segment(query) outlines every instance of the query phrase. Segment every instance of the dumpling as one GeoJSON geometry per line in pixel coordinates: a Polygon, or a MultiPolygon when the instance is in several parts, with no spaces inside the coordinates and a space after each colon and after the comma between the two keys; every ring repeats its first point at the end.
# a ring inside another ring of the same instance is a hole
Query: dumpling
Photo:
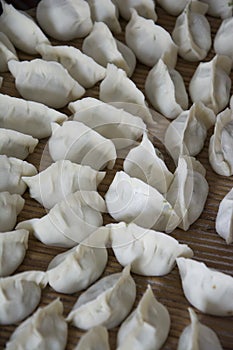
{"type": "Polygon", "coordinates": [[[213,135],[211,136],[209,144],[209,161],[213,169],[217,174],[225,176],[231,176],[233,173],[233,160],[232,156],[233,138],[233,111],[227,107],[224,111],[217,115],[217,117],[213,135]]]}
{"type": "Polygon", "coordinates": [[[193,157],[185,155],[179,157],[178,161],[178,165],[174,174],[173,180],[166,195],[167,201],[171,204],[174,209],[176,213],[180,218],[179,227],[186,231],[189,229],[190,225],[196,221],[202,213],[207,197],[209,189],[208,183],[205,178],[206,171],[200,162],[193,157]]]}
{"type": "Polygon", "coordinates": [[[132,177],[138,178],[146,183],[151,186],[155,188],[161,193],[163,194],[167,192],[173,178],[173,174],[169,171],[165,163],[161,157],[160,152],[157,150],[149,139],[147,133],[145,132],[142,139],[141,143],[136,147],[131,149],[125,159],[123,164],[123,168],[126,173],[132,177]]]}
{"type": "Polygon", "coordinates": [[[177,1],[171,0],[157,0],[157,3],[163,8],[170,14],[174,16],[178,16],[184,9],[186,6],[190,1],[191,0],[175,0],[177,1]]]}
{"type": "Polygon", "coordinates": [[[117,350],[125,350],[129,349],[140,350],[159,350],[167,338],[170,328],[170,316],[166,307],[156,300],[150,285],[148,285],[147,289],[143,295],[136,308],[127,318],[122,324],[118,332],[117,339],[117,350]]]}
{"type": "Polygon", "coordinates": [[[8,191],[9,193],[14,194],[14,193],[22,195],[25,191],[27,187],[26,183],[22,180],[22,176],[32,176],[37,174],[37,169],[31,164],[25,161],[12,157],[8,157],[4,155],[0,155],[0,170],[1,174],[0,181],[0,192],[8,191]]]}
{"type": "Polygon", "coordinates": [[[181,256],[190,258],[193,257],[193,251],[185,244],[181,244],[175,239],[167,234],[143,228],[133,223],[127,224],[123,222],[116,224],[109,224],[105,227],[111,232],[109,234],[112,248],[117,260],[122,266],[131,265],[131,271],[137,274],[148,276],[162,276],[168,274],[174,267],[176,262],[176,258],[181,256]]]}
{"type": "Polygon", "coordinates": [[[178,344],[177,350],[198,349],[222,350],[222,347],[218,338],[216,334],[213,330],[199,322],[198,318],[196,314],[192,308],[188,308],[189,313],[191,321],[191,324],[184,329],[180,336],[178,344]]]}
{"type": "Polygon", "coordinates": [[[41,43],[45,43],[50,44],[49,40],[44,34],[36,23],[29,15],[15,9],[11,4],[7,4],[4,0],[0,0],[0,8],[2,8],[2,13],[0,17],[0,31],[4,33],[8,37],[15,47],[27,53],[32,55],[37,54],[36,48],[37,44],[41,43]]]}
{"type": "Polygon", "coordinates": [[[67,159],[73,162],[84,165],[88,165],[97,170],[102,169],[106,166],[110,169],[112,169],[115,163],[116,157],[116,150],[112,141],[105,138],[87,126],[80,122],[74,121],[67,121],[61,126],[54,123],[52,125],[52,135],[49,140],[49,151],[52,158],[55,161],[63,159],[67,159]]]}
{"type": "Polygon", "coordinates": [[[71,76],[74,79],[81,85],[86,88],[90,88],[105,77],[106,69],[93,60],[92,58],[84,54],[78,49],[72,46],[53,46],[44,44],[40,44],[37,48],[43,59],[47,61],[55,61],[61,63],[71,76]]]}
{"type": "Polygon", "coordinates": [[[117,108],[94,98],[88,97],[90,98],[84,98],[75,102],[69,104],[68,107],[74,114],[73,116],[73,120],[81,122],[94,130],[100,134],[104,137],[111,139],[115,146],[117,150],[126,147],[130,146],[136,142],[142,135],[146,128],[145,124],[140,117],[135,116],[127,112],[122,109],[117,108]]]}
{"type": "Polygon", "coordinates": [[[230,99],[230,107],[232,111],[233,109],[233,94],[230,99]]]}
{"type": "Polygon", "coordinates": [[[71,294],[87,288],[101,276],[106,266],[108,259],[107,249],[105,248],[108,238],[108,229],[101,227],[78,245],[62,254],[55,256],[49,264],[47,271],[49,284],[56,292],[62,293],[71,294]]]}
{"type": "Polygon", "coordinates": [[[211,37],[211,30],[210,25],[205,15],[207,11],[208,6],[200,1],[190,1],[186,6],[181,14],[177,19],[172,33],[172,37],[175,43],[178,47],[178,52],[180,56],[184,59],[188,61],[199,61],[203,60],[206,56],[211,47],[212,42],[211,37]]]}
{"type": "Polygon", "coordinates": [[[78,344],[74,349],[75,350],[110,350],[108,332],[106,328],[102,326],[97,326],[92,328],[89,331],[81,337],[78,344]]]}
{"type": "Polygon", "coordinates": [[[42,103],[54,108],[61,108],[71,101],[80,98],[85,93],[85,89],[69,75],[68,71],[58,62],[48,62],[41,59],[36,59],[29,61],[24,61],[20,62],[12,60],[7,64],[11,73],[15,78],[15,85],[21,96],[26,99],[42,103]]]}
{"type": "Polygon", "coordinates": [[[230,57],[233,62],[233,44],[231,40],[232,36],[233,28],[233,17],[229,17],[231,18],[224,19],[221,24],[215,36],[214,41],[214,49],[217,54],[220,54],[225,55],[230,57]]]}
{"type": "Polygon", "coordinates": [[[108,26],[111,31],[117,34],[121,33],[121,28],[120,24],[118,20],[118,10],[115,5],[111,0],[87,0],[88,3],[90,7],[91,15],[93,22],[103,22],[108,26]]]}
{"type": "Polygon", "coordinates": [[[185,87],[183,79],[179,72],[173,69],[169,69],[162,59],[159,59],[155,65],[150,71],[147,76],[145,84],[145,92],[148,99],[151,103],[154,108],[161,113],[166,117],[170,119],[174,119],[184,110],[188,109],[188,96],[185,87]]]}
{"type": "Polygon", "coordinates": [[[49,108],[43,104],[31,101],[26,101],[23,99],[12,97],[4,94],[0,94],[0,128],[12,129],[32,136],[39,139],[44,138],[50,136],[52,131],[51,126],[51,122],[54,122],[61,123],[69,118],[66,115],[60,112],[53,109],[49,108]]]}
{"type": "Polygon", "coordinates": [[[44,288],[47,284],[47,277],[45,272],[39,271],[27,271],[8,277],[0,278],[0,325],[9,325],[21,321],[34,311],[40,301],[41,295],[41,288],[44,288]]]}
{"type": "Polygon", "coordinates": [[[64,350],[66,346],[68,333],[68,327],[66,322],[63,316],[63,306],[62,302],[58,298],[46,306],[44,307],[40,307],[32,316],[28,318],[15,329],[6,345],[5,350],[14,350],[18,349],[31,350],[43,349],[50,350],[64,350]]]}
{"type": "Polygon", "coordinates": [[[64,247],[66,248],[73,247],[86,238],[99,227],[103,225],[103,220],[101,212],[105,212],[106,209],[104,200],[96,191],[78,191],[69,195],[65,199],[54,206],[46,215],[41,218],[32,219],[21,222],[17,225],[17,229],[26,229],[33,233],[37,239],[47,245],[64,247]]]}
{"type": "Polygon", "coordinates": [[[9,231],[13,229],[15,225],[17,220],[17,216],[22,210],[24,206],[25,201],[20,195],[16,194],[11,194],[8,192],[0,192],[0,232],[4,232],[9,231]]]}
{"type": "Polygon", "coordinates": [[[220,0],[222,1],[216,0],[202,0],[203,3],[204,1],[207,5],[208,3],[208,14],[215,17],[220,17],[224,19],[225,18],[232,17],[233,13],[233,5],[231,1],[227,0],[220,0]]]}
{"type": "Polygon", "coordinates": [[[213,111],[207,107],[200,101],[193,104],[190,109],[181,113],[175,120],[171,122],[166,131],[164,140],[165,146],[176,163],[180,155],[187,155],[194,156],[198,154],[202,149],[207,135],[207,131],[210,127],[214,125],[216,117],[213,111]]]}
{"type": "Polygon", "coordinates": [[[233,316],[233,301],[232,297],[233,291],[233,279],[231,276],[207,267],[204,263],[190,259],[181,257],[176,259],[181,279],[183,291],[188,301],[201,312],[216,316],[233,316]]]}
{"type": "Polygon", "coordinates": [[[206,106],[212,109],[216,113],[217,113],[224,109],[227,105],[229,101],[231,85],[231,80],[229,76],[231,69],[232,61],[228,56],[220,55],[216,55],[211,61],[205,62],[201,62],[198,66],[195,72],[190,81],[189,86],[189,91],[191,99],[194,102],[202,101],[206,106]]]}
{"type": "Polygon", "coordinates": [[[8,60],[9,62],[12,58],[14,60],[18,60],[17,54],[14,47],[6,35],[2,32],[0,32],[0,72],[4,72],[8,71],[8,60]]]}
{"type": "Polygon", "coordinates": [[[44,31],[53,38],[54,38],[60,41],[67,41],[79,38],[83,38],[90,32],[92,28],[92,24],[90,10],[89,6],[87,2],[83,0],[56,0],[56,4],[54,4],[54,0],[41,0],[38,5],[36,11],[36,17],[39,24],[44,31]]]}
{"type": "Polygon", "coordinates": [[[136,296],[136,286],[134,281],[130,274],[130,266],[126,266],[122,272],[109,275],[101,279],[86,290],[79,298],[68,315],[67,320],[80,329],[87,330],[95,326],[101,325],[109,329],[113,328],[119,325],[128,314],[133,306],[136,296]]]}
{"type": "Polygon", "coordinates": [[[22,262],[25,256],[28,245],[29,231],[21,229],[23,230],[19,230],[8,232],[0,233],[0,277],[8,276],[14,272],[22,262]]]}
{"type": "Polygon", "coordinates": [[[99,184],[103,179],[106,173],[97,171],[88,166],[73,163],[68,160],[61,160],[51,164],[48,168],[34,176],[26,177],[21,178],[29,188],[30,197],[36,200],[47,209],[51,209],[56,204],[63,200],[66,196],[79,190],[82,191],[96,191],[99,184]]]}
{"type": "Polygon", "coordinates": [[[82,45],[82,49],[85,54],[93,58],[96,62],[105,67],[107,67],[108,63],[112,63],[119,68],[121,68],[126,71],[127,75],[131,76],[135,68],[136,64],[136,59],[132,51],[125,45],[114,38],[110,30],[106,24],[102,22],[95,22],[93,28],[91,32],[84,40],[82,45]]]}
{"type": "Polygon", "coordinates": [[[139,15],[148,19],[152,19],[156,22],[158,17],[155,11],[155,2],[152,0],[114,0],[114,2],[118,8],[121,16],[126,20],[130,20],[131,14],[131,9],[135,9],[139,15]]]}
{"type": "Polygon", "coordinates": [[[157,63],[160,58],[171,68],[175,67],[177,59],[177,53],[178,49],[172,39],[170,35],[164,28],[160,26],[155,24],[153,20],[142,17],[137,14],[137,11],[132,9],[131,11],[132,15],[130,20],[126,26],[125,31],[125,37],[126,43],[133,51],[140,62],[150,67],[152,67],[157,63]]]}
{"type": "Polygon", "coordinates": [[[110,215],[117,221],[124,221],[128,223],[134,222],[136,224],[146,228],[152,228],[159,231],[172,232],[177,226],[180,220],[170,203],[165,199],[163,195],[154,188],[136,178],[132,178],[123,171],[118,171],[115,176],[105,196],[107,209],[110,215]]]}
{"type": "Polygon", "coordinates": [[[32,136],[21,133],[13,130],[2,128],[0,128],[0,154],[4,156],[4,154],[9,157],[14,157],[23,160],[28,157],[29,154],[33,153],[35,148],[39,142],[38,139],[32,137],[32,136]]]}
{"type": "Polygon", "coordinates": [[[215,224],[216,232],[224,239],[225,239],[227,244],[229,244],[233,242],[233,229],[232,225],[233,221],[233,188],[232,188],[221,201],[219,206],[215,224]]]}

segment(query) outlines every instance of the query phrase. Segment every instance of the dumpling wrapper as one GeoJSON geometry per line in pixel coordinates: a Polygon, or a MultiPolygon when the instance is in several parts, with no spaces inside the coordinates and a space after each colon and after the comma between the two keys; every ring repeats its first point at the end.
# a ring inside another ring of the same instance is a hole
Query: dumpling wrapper
{"type": "Polygon", "coordinates": [[[231,17],[223,20],[215,36],[214,41],[214,49],[217,54],[225,55],[230,57],[232,61],[232,66],[233,64],[233,44],[231,40],[232,36],[233,28],[233,17],[231,17]]]}
{"type": "Polygon", "coordinates": [[[1,107],[0,112],[0,127],[3,128],[10,129],[27,134],[39,139],[44,138],[50,136],[52,131],[51,126],[51,122],[61,123],[69,118],[66,115],[60,112],[50,108],[40,103],[32,101],[27,101],[23,99],[19,98],[12,97],[4,94],[0,94],[0,103],[1,107]]]}
{"type": "Polygon", "coordinates": [[[7,72],[8,70],[8,61],[12,60],[18,60],[18,57],[14,47],[11,42],[6,35],[2,32],[0,32],[0,72],[7,72]]]}
{"type": "Polygon", "coordinates": [[[158,17],[156,12],[155,9],[155,2],[152,0],[113,0],[114,4],[115,3],[119,10],[120,14],[126,21],[130,20],[131,14],[131,9],[135,9],[139,15],[148,19],[152,19],[155,23],[156,22],[158,17]]]}
{"type": "Polygon", "coordinates": [[[25,202],[25,201],[20,195],[16,194],[11,194],[8,192],[0,192],[0,232],[4,232],[9,231],[13,229],[15,225],[17,220],[17,216],[22,210],[24,206],[25,202]]]}
{"type": "Polygon", "coordinates": [[[102,326],[97,326],[92,328],[80,338],[79,342],[75,348],[73,349],[76,350],[110,350],[109,339],[108,332],[106,328],[102,326]]]}
{"type": "Polygon", "coordinates": [[[215,223],[216,232],[224,239],[225,239],[226,243],[229,244],[233,242],[233,188],[232,188],[221,201],[219,206],[217,215],[215,223]]]}
{"type": "Polygon", "coordinates": [[[161,7],[165,9],[165,11],[174,16],[178,16],[184,9],[186,6],[190,1],[191,0],[175,0],[177,1],[171,0],[157,0],[157,2],[161,7]]]}
{"type": "Polygon", "coordinates": [[[15,329],[6,345],[6,350],[13,350],[17,349],[32,350],[42,349],[51,350],[64,350],[66,346],[67,342],[68,332],[68,327],[66,322],[63,316],[63,306],[62,302],[58,298],[46,306],[44,307],[40,307],[32,316],[28,318],[15,329]]]}
{"type": "Polygon", "coordinates": [[[20,266],[25,256],[27,248],[28,250],[28,245],[29,231],[21,229],[23,230],[17,230],[9,232],[0,233],[0,277],[5,277],[10,275],[20,266]]]}
{"type": "Polygon", "coordinates": [[[39,271],[27,271],[8,277],[0,278],[0,303],[1,307],[0,316],[0,325],[8,325],[16,323],[22,320],[32,313],[40,302],[41,294],[41,288],[44,288],[47,284],[47,277],[45,272],[39,271]]]}
{"type": "Polygon", "coordinates": [[[186,298],[192,305],[200,311],[207,314],[217,316],[233,316],[233,279],[231,276],[207,267],[204,263],[190,259],[181,257],[176,259],[181,279],[183,291],[186,298]]]}
{"type": "Polygon", "coordinates": [[[110,232],[109,234],[112,248],[117,260],[122,266],[131,265],[131,271],[137,274],[147,276],[162,276],[168,274],[174,267],[176,262],[176,258],[181,256],[190,258],[193,257],[193,251],[185,244],[181,244],[175,239],[167,234],[143,228],[133,223],[127,224],[123,222],[116,224],[110,224],[106,225],[110,232]]]}
{"type": "Polygon", "coordinates": [[[150,285],[148,285],[147,289],[143,295],[136,308],[121,325],[117,337],[117,350],[125,350],[129,349],[140,350],[159,350],[167,338],[170,328],[170,316],[166,307],[158,301],[155,297],[150,285]]]}
{"type": "Polygon", "coordinates": [[[188,308],[189,313],[191,321],[191,324],[184,329],[180,336],[178,344],[177,350],[198,349],[202,349],[221,350],[223,349],[217,336],[215,332],[211,329],[200,322],[196,314],[192,308],[188,308]]]}
{"type": "Polygon", "coordinates": [[[45,43],[50,44],[49,40],[41,30],[34,20],[27,14],[14,8],[11,4],[7,4],[4,0],[0,0],[0,9],[2,8],[3,12],[0,16],[0,31],[4,33],[9,39],[16,48],[31,55],[37,54],[36,46],[40,43],[45,43]]]}
{"type": "Polygon", "coordinates": [[[107,209],[110,215],[117,221],[124,221],[127,223],[135,222],[134,223],[146,228],[151,228],[168,233],[173,231],[177,226],[180,220],[170,203],[165,198],[161,193],[151,186],[136,178],[132,178],[123,171],[118,171],[115,176],[105,196],[107,209]]]}
{"type": "Polygon", "coordinates": [[[74,121],[65,121],[61,127],[55,123],[52,124],[52,135],[50,138],[48,143],[49,147],[49,153],[54,161],[65,159],[72,161],[72,162],[90,166],[94,169],[99,170],[107,166],[108,169],[112,169],[114,165],[117,156],[115,147],[112,141],[105,138],[87,126],[80,122],[74,121]]]}
{"type": "Polygon", "coordinates": [[[220,0],[222,1],[216,0],[202,0],[203,3],[204,1],[207,5],[208,3],[208,14],[215,17],[220,17],[223,19],[230,17],[232,17],[233,13],[233,5],[231,1],[227,0],[220,0]]]}
{"type": "Polygon", "coordinates": [[[36,238],[46,245],[57,246],[68,248],[73,247],[86,238],[99,227],[103,225],[103,219],[101,213],[106,211],[105,203],[102,197],[95,191],[78,191],[69,195],[65,199],[54,206],[46,215],[41,218],[32,219],[21,222],[16,227],[20,229],[23,228],[28,230],[34,234],[36,238]]]}
{"type": "Polygon", "coordinates": [[[68,160],[58,160],[43,171],[34,176],[27,177],[23,176],[22,179],[29,188],[30,197],[36,200],[47,209],[51,209],[55,205],[61,201],[68,195],[77,191],[96,191],[99,184],[104,178],[106,173],[97,171],[88,166],[73,163],[68,160]]]}
{"type": "Polygon", "coordinates": [[[36,17],[39,24],[44,31],[53,38],[62,41],[67,41],[79,38],[83,38],[91,31],[92,27],[92,23],[89,5],[83,0],[56,0],[56,6],[54,6],[54,0],[41,0],[38,4],[36,11],[36,17]]]}
{"type": "Polygon", "coordinates": [[[136,10],[132,9],[131,11],[132,15],[130,20],[126,26],[125,31],[125,37],[126,43],[132,50],[135,54],[138,60],[142,63],[152,68],[158,61],[161,57],[170,68],[174,68],[176,64],[178,48],[173,41],[170,35],[164,28],[160,26],[155,24],[153,20],[142,17],[138,15],[136,10]]]}
{"type": "Polygon", "coordinates": [[[46,61],[39,59],[35,59],[30,61],[22,61],[20,62],[11,60],[8,64],[9,70],[14,77],[16,87],[22,97],[26,99],[46,104],[48,106],[54,108],[62,108],[71,101],[78,99],[85,93],[85,89],[75,80],[71,77],[66,69],[58,62],[46,61]]]}
{"type": "Polygon", "coordinates": [[[119,325],[128,314],[133,306],[136,296],[136,286],[134,281],[130,274],[130,266],[126,266],[122,271],[122,272],[109,275],[101,279],[86,290],[79,298],[68,315],[67,320],[80,329],[87,330],[95,326],[101,325],[109,329],[113,328],[119,325]]]}

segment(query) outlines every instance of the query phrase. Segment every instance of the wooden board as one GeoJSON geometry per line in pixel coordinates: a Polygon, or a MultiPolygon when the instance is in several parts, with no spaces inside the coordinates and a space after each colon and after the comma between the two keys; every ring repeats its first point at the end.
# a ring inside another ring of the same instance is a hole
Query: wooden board
{"type": "MultiPolygon", "coordinates": [[[[227,245],[215,232],[215,219],[220,201],[233,186],[232,177],[227,178],[214,173],[209,164],[208,157],[208,150],[209,138],[213,130],[210,131],[203,150],[197,157],[207,170],[207,178],[210,188],[204,211],[201,216],[191,227],[187,233],[177,228],[172,235],[182,243],[186,243],[193,249],[195,254],[194,258],[205,263],[210,267],[229,274],[233,276],[233,245],[227,245]]],[[[137,287],[137,297],[135,306],[145,290],[149,282],[157,298],[168,308],[171,318],[171,327],[168,339],[162,348],[167,350],[176,349],[179,336],[184,327],[190,322],[187,309],[190,305],[184,297],[177,268],[175,268],[169,275],[158,278],[147,278],[133,274],[137,287]]],[[[16,272],[35,269],[40,270],[46,270],[48,264],[55,255],[66,250],[59,248],[47,247],[38,241],[31,235],[29,241],[29,247],[24,261],[16,272]]],[[[198,312],[200,320],[215,331],[219,337],[223,348],[227,350],[233,349],[233,317],[226,318],[209,316],[198,312]]],[[[43,290],[40,306],[44,306],[59,296],[64,305],[64,315],[68,314],[80,293],[69,295],[58,294],[48,286],[43,290]]],[[[29,198],[28,191],[24,196],[26,203],[24,208],[17,221],[42,217],[46,212],[37,202],[29,198]]],[[[51,161],[46,150],[46,139],[41,141],[35,151],[27,160],[36,166],[40,170],[46,168],[51,161]]],[[[182,74],[187,88],[190,80],[198,64],[186,62],[179,58],[176,69],[182,74]]],[[[144,85],[149,69],[139,63],[132,78],[139,88],[144,92],[144,85]]],[[[5,73],[3,85],[0,92],[19,97],[14,85],[14,80],[10,73],[5,73]]],[[[159,16],[158,23],[171,32],[174,26],[175,18],[166,14],[159,6],[157,10],[159,16]]],[[[100,193],[104,195],[116,171],[122,169],[122,159],[119,159],[113,171],[108,171],[108,174],[99,188],[100,193]]],[[[67,350],[73,349],[83,332],[70,325],[69,330],[67,350]]],[[[103,276],[121,271],[121,267],[117,262],[109,248],[109,261],[103,276]]],[[[2,349],[17,325],[0,327],[0,349],[2,349]]],[[[221,22],[220,19],[208,17],[212,30],[213,38],[221,22]]],[[[164,152],[164,148],[160,141],[155,140],[155,144],[164,154],[169,166],[174,170],[174,166],[169,158],[164,152]]],[[[110,337],[111,349],[115,349],[117,329],[113,329],[109,333],[110,337]]],[[[86,96],[98,97],[98,86],[86,91],[86,96]]],[[[82,40],[76,40],[70,43],[80,49],[82,40]]],[[[105,215],[104,220],[105,225],[113,221],[109,215],[105,215]]],[[[33,58],[19,52],[20,60],[33,58]]],[[[212,58],[214,54],[212,50],[206,59],[212,58]]],[[[124,35],[122,34],[117,37],[124,42],[124,35]]],[[[70,114],[67,109],[62,109],[65,113],[70,114]]],[[[122,21],[122,27],[126,23],[122,21]]],[[[57,40],[52,43],[58,44],[57,40]]],[[[230,77],[233,79],[233,72],[230,77]]]]}

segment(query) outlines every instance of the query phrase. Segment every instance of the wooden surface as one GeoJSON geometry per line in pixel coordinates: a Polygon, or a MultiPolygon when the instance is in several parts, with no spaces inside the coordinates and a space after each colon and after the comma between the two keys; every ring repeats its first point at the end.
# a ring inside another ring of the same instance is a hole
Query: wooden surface
{"type": "MultiPolygon", "coordinates": [[[[232,177],[223,177],[214,173],[208,162],[208,149],[209,137],[214,130],[210,130],[204,149],[197,157],[205,167],[207,171],[207,178],[210,189],[204,211],[201,216],[191,227],[187,233],[177,228],[172,235],[182,243],[188,244],[194,251],[194,259],[205,262],[210,267],[229,274],[233,276],[233,245],[228,245],[215,232],[215,219],[220,201],[233,186],[232,177]]],[[[177,267],[171,273],[166,276],[158,278],[147,278],[133,274],[137,287],[137,293],[136,306],[148,283],[150,283],[157,299],[168,308],[171,318],[171,327],[168,339],[162,348],[167,350],[176,349],[180,334],[184,327],[190,322],[187,309],[189,305],[183,294],[177,267]]],[[[47,247],[38,241],[31,235],[29,241],[29,247],[24,261],[16,272],[35,269],[40,270],[46,270],[49,262],[56,255],[65,249],[47,247]]],[[[233,317],[213,317],[198,312],[200,321],[214,330],[219,337],[223,348],[227,350],[233,349],[233,317]]],[[[59,296],[64,304],[64,315],[68,314],[80,293],[69,295],[57,294],[48,285],[42,292],[41,306],[46,305],[59,296]]],[[[28,191],[24,196],[26,203],[24,208],[17,221],[43,216],[46,212],[37,202],[29,198],[28,191]]],[[[33,155],[29,156],[27,160],[36,166],[40,170],[48,166],[50,160],[45,148],[47,140],[41,140],[33,155]]],[[[191,77],[198,63],[189,63],[179,58],[176,68],[182,75],[187,88],[191,77]]],[[[139,63],[132,78],[139,88],[144,92],[144,83],[149,69],[139,63]]],[[[10,73],[5,73],[3,85],[0,91],[13,96],[19,96],[14,86],[14,80],[10,73]]],[[[164,26],[170,33],[174,26],[175,18],[166,14],[162,9],[157,8],[159,18],[157,23],[164,26]]],[[[83,332],[69,325],[67,350],[73,349],[83,332]]],[[[122,160],[119,159],[113,171],[109,171],[107,176],[99,187],[100,192],[103,196],[116,171],[122,169],[122,160]]],[[[17,325],[0,327],[0,349],[2,349],[17,325]]],[[[109,261],[104,276],[121,270],[121,266],[117,262],[109,248],[109,261]]],[[[214,37],[221,20],[208,17],[212,28],[212,33],[214,37]]],[[[111,349],[115,349],[117,329],[113,329],[109,333],[111,349]]],[[[155,140],[155,144],[164,154],[170,168],[175,169],[169,158],[164,152],[164,147],[160,142],[155,140]]],[[[94,88],[88,90],[85,96],[98,97],[98,85],[94,88]]],[[[82,39],[71,42],[75,47],[81,48],[82,39]]],[[[103,221],[106,224],[114,221],[106,214],[103,221]]],[[[20,60],[32,58],[19,52],[20,60]]],[[[214,56],[211,50],[206,60],[214,56]]],[[[124,42],[124,34],[117,37],[124,42]]],[[[54,45],[59,43],[53,40],[54,45]]],[[[62,109],[68,114],[68,110],[62,109]]],[[[233,72],[230,77],[233,78],[233,72]]],[[[122,21],[123,26],[126,24],[122,21]]]]}

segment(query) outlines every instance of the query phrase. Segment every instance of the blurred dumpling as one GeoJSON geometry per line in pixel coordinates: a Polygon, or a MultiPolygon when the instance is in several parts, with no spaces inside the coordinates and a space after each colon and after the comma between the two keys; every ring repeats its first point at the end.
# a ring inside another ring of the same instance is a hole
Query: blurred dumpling
{"type": "Polygon", "coordinates": [[[17,216],[22,210],[24,206],[25,202],[25,201],[20,195],[16,194],[11,194],[8,192],[0,192],[0,232],[4,232],[9,231],[13,229],[15,225],[17,220],[17,216]]]}
{"type": "Polygon", "coordinates": [[[121,27],[118,18],[118,10],[115,5],[111,0],[87,0],[88,3],[90,7],[91,15],[93,22],[104,22],[109,28],[112,32],[116,33],[116,34],[121,32],[121,27]]]}
{"type": "Polygon", "coordinates": [[[186,5],[191,1],[189,0],[157,0],[157,3],[163,8],[170,14],[174,16],[178,16],[184,9],[186,5]]]}
{"type": "Polygon", "coordinates": [[[110,350],[109,339],[108,332],[106,328],[102,326],[97,326],[92,328],[80,338],[79,342],[75,348],[73,349],[76,350],[110,350]]]}
{"type": "Polygon", "coordinates": [[[217,54],[225,55],[230,57],[233,63],[233,43],[231,39],[232,38],[233,26],[233,17],[229,17],[231,18],[224,19],[221,24],[215,36],[214,41],[214,49],[217,54]]]}
{"type": "Polygon", "coordinates": [[[140,16],[157,21],[157,15],[155,11],[155,2],[152,0],[113,0],[117,7],[118,7],[120,14],[124,19],[128,21],[130,19],[131,15],[131,9],[135,9],[140,16]]]}
{"type": "Polygon", "coordinates": [[[220,17],[224,19],[225,18],[232,17],[233,13],[233,5],[231,1],[227,0],[220,0],[222,1],[216,0],[202,0],[203,3],[204,1],[207,5],[208,3],[208,14],[215,17],[220,17]]]}
{"type": "Polygon", "coordinates": [[[233,242],[233,229],[232,225],[233,219],[233,189],[231,189],[222,200],[220,203],[218,210],[215,226],[216,228],[216,232],[224,239],[225,239],[226,243],[229,244],[233,242]]]}
{"type": "Polygon", "coordinates": [[[4,72],[8,71],[8,60],[9,62],[12,58],[14,60],[18,60],[17,54],[14,47],[6,35],[2,32],[0,32],[0,72],[4,72]]]}

